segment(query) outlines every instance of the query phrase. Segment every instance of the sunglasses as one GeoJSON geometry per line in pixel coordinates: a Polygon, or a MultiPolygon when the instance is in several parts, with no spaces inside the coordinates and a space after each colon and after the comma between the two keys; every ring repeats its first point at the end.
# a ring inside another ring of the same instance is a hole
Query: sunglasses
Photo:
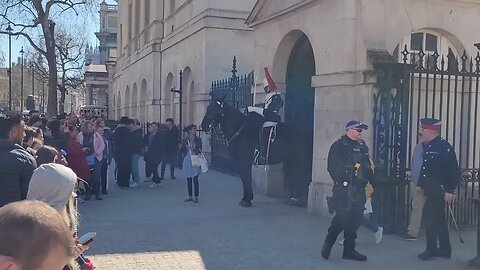
{"type": "Polygon", "coordinates": [[[363,131],[363,129],[355,129],[358,133],[362,133],[363,131]]]}

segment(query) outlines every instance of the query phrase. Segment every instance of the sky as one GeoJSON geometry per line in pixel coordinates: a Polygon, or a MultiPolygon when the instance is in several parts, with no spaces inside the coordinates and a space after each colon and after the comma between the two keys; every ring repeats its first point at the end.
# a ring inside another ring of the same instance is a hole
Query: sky
{"type": "MultiPolygon", "coordinates": [[[[26,51],[28,47],[28,49],[33,50],[28,42],[25,38],[21,37],[12,37],[12,63],[17,62],[17,58],[21,56],[20,51],[23,45],[26,51]]],[[[88,33],[89,44],[94,45],[99,43],[94,34],[99,28],[99,18],[100,17],[96,16],[95,20],[89,24],[87,29],[88,33]]],[[[4,66],[8,66],[8,35],[0,35],[0,56],[3,55],[5,59],[4,66]]],[[[115,0],[105,0],[109,4],[116,4],[115,0]]],[[[81,16],[83,15],[78,15],[81,16]]]]}

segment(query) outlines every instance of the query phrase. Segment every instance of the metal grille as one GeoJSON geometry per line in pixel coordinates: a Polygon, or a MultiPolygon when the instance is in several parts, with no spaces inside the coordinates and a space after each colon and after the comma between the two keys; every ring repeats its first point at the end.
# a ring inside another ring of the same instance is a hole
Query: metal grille
{"type": "Polygon", "coordinates": [[[460,226],[467,227],[477,225],[477,210],[473,199],[478,198],[479,192],[480,142],[480,129],[478,123],[480,116],[479,104],[480,62],[480,54],[470,58],[465,51],[460,57],[449,54],[445,56],[436,53],[426,54],[420,47],[420,51],[410,52],[406,46],[402,52],[402,63],[376,64],[378,91],[375,96],[374,119],[374,157],[379,167],[379,177],[386,182],[393,202],[385,202],[394,212],[396,216],[387,221],[399,229],[407,227],[410,209],[410,197],[408,185],[410,165],[413,149],[418,140],[419,120],[424,117],[434,117],[442,120],[442,137],[449,141],[455,149],[462,173],[457,192],[457,200],[453,206],[454,214],[460,226]]]}

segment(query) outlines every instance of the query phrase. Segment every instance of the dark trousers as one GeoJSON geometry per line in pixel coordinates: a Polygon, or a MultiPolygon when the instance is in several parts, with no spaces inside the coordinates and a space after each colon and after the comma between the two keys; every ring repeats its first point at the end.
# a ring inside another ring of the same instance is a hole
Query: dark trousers
{"type": "Polygon", "coordinates": [[[344,233],[344,249],[343,253],[348,254],[354,251],[356,243],[355,242],[357,234],[356,235],[357,231],[363,220],[363,207],[357,207],[347,210],[338,210],[336,209],[334,218],[333,218],[326,237],[325,241],[329,246],[333,246],[339,234],[343,231],[344,233]]]}
{"type": "Polygon", "coordinates": [[[194,177],[193,176],[193,182],[192,180],[192,178],[187,178],[187,185],[188,193],[189,197],[192,197],[193,192],[192,189],[192,181],[193,183],[194,187],[195,197],[198,197],[199,195],[199,184],[198,175],[194,177]]]}
{"type": "Polygon", "coordinates": [[[104,159],[100,162],[102,162],[101,175],[101,191],[102,193],[106,193],[107,191],[107,176],[108,164],[106,160],[104,159]]]}
{"type": "Polygon", "coordinates": [[[147,155],[149,154],[145,154],[144,156],[145,166],[145,175],[147,178],[151,176],[153,172],[151,167],[152,167],[149,156],[147,155]]]}
{"type": "Polygon", "coordinates": [[[445,210],[445,202],[443,196],[427,196],[427,198],[423,210],[423,219],[425,224],[427,243],[427,250],[433,252],[441,251],[450,254],[451,250],[448,227],[446,219],[445,210]]]}
{"type": "Polygon", "coordinates": [[[132,164],[130,155],[124,155],[115,159],[115,160],[117,164],[117,182],[120,187],[129,187],[129,184],[131,172],[131,164],[132,164]]]}
{"type": "Polygon", "coordinates": [[[95,164],[94,164],[92,169],[91,170],[91,177],[90,181],[89,186],[87,189],[87,197],[89,197],[93,194],[97,196],[100,194],[101,184],[101,179],[102,161],[95,160],[95,164]]]}
{"type": "Polygon", "coordinates": [[[169,164],[170,168],[170,175],[173,179],[175,170],[177,156],[177,152],[171,152],[169,153],[165,153],[162,161],[161,168],[161,177],[163,180],[165,173],[166,165],[169,164]]]}

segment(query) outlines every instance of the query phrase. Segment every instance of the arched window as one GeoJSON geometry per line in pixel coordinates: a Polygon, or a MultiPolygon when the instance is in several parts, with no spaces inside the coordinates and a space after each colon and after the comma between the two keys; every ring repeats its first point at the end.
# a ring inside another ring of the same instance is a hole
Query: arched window
{"type": "Polygon", "coordinates": [[[402,40],[394,51],[394,55],[398,60],[398,62],[403,63],[405,57],[402,53],[406,47],[409,54],[407,56],[407,63],[410,63],[420,65],[421,60],[423,53],[423,66],[430,69],[441,68],[441,57],[443,56],[446,63],[444,68],[448,68],[449,71],[454,71],[458,70],[458,63],[456,59],[459,55],[457,50],[449,39],[444,35],[440,33],[428,30],[422,30],[420,31],[416,31],[402,39],[402,40]],[[435,65],[435,57],[433,56],[436,52],[439,56],[435,65]]]}
{"type": "Polygon", "coordinates": [[[175,10],[175,0],[170,0],[170,15],[171,13],[172,15],[175,10]]]}

